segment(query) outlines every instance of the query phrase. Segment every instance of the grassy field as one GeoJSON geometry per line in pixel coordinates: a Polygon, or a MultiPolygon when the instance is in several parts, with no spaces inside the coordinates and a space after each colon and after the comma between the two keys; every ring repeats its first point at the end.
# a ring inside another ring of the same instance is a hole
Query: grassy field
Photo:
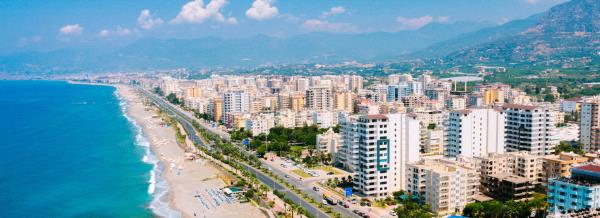
{"type": "Polygon", "coordinates": [[[307,173],[300,169],[294,169],[296,170],[292,170],[292,172],[302,177],[307,178],[312,177],[311,175],[307,173]]]}

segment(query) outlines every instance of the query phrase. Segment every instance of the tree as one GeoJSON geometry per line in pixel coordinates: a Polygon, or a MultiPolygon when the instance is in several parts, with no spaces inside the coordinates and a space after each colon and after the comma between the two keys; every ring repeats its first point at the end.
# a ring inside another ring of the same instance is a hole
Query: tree
{"type": "Polygon", "coordinates": [[[167,101],[168,101],[173,104],[178,105],[180,105],[182,103],[179,99],[174,93],[170,93],[170,94],[166,96],[167,101]]]}
{"type": "Polygon", "coordinates": [[[246,198],[250,199],[254,197],[254,190],[252,189],[248,189],[250,190],[246,191],[245,196],[246,198]]]}
{"type": "Polygon", "coordinates": [[[546,94],[544,97],[544,101],[547,102],[555,102],[555,98],[554,95],[550,94],[546,94]]]}
{"type": "Polygon", "coordinates": [[[153,92],[160,96],[164,96],[164,94],[163,90],[159,87],[155,87],[153,90],[153,92]]]}
{"type": "Polygon", "coordinates": [[[562,152],[573,152],[579,154],[584,154],[585,152],[579,146],[575,146],[569,142],[565,141],[561,141],[555,148],[555,154],[559,154],[562,152]]]}

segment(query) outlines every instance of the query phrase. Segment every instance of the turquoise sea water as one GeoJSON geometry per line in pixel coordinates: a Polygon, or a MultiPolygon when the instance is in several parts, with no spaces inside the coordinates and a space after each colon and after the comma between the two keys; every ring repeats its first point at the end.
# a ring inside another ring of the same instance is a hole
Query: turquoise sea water
{"type": "Polygon", "coordinates": [[[136,129],[122,113],[119,100],[114,94],[115,88],[103,86],[77,85],[54,81],[0,81],[0,217],[150,217],[154,215],[149,208],[153,198],[149,191],[150,182],[153,165],[142,161],[148,153],[147,148],[139,145],[139,136],[136,129]]]}

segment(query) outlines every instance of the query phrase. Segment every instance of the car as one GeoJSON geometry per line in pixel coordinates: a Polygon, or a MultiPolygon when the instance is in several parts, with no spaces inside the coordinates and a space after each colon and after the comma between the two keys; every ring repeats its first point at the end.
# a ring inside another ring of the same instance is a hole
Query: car
{"type": "Polygon", "coordinates": [[[289,178],[289,175],[286,175],[283,177],[288,178],[289,178]]]}
{"type": "Polygon", "coordinates": [[[358,214],[360,211],[356,209],[351,211],[354,212],[352,213],[358,214]]]}
{"type": "Polygon", "coordinates": [[[362,218],[370,218],[370,216],[366,214],[364,214],[363,213],[362,218]]]}
{"type": "Polygon", "coordinates": [[[319,187],[315,186],[313,188],[314,191],[319,191],[319,187]]]}
{"type": "Polygon", "coordinates": [[[325,206],[326,205],[328,204],[327,200],[323,199],[322,202],[325,206]]]}
{"type": "Polygon", "coordinates": [[[395,210],[391,210],[390,213],[391,216],[397,216],[397,214],[395,210]]]}
{"type": "Polygon", "coordinates": [[[329,172],[325,175],[334,175],[334,172],[329,172]]]}
{"type": "Polygon", "coordinates": [[[363,212],[361,211],[358,211],[357,215],[361,216],[362,217],[363,215],[367,215],[363,212]]]}

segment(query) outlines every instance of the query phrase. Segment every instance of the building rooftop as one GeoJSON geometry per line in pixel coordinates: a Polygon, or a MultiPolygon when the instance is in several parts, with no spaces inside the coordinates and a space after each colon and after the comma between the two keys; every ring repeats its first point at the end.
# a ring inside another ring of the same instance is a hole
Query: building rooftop
{"type": "Polygon", "coordinates": [[[503,107],[504,108],[518,109],[527,110],[532,110],[537,108],[537,106],[529,105],[513,104],[504,104],[503,107]]]}
{"type": "Polygon", "coordinates": [[[488,176],[496,178],[499,180],[502,180],[510,182],[514,184],[519,184],[528,182],[532,182],[532,180],[524,177],[518,176],[511,174],[504,173],[502,174],[493,174],[488,176]]]}
{"type": "Polygon", "coordinates": [[[600,173],[600,167],[599,165],[591,164],[584,164],[586,165],[577,166],[579,167],[574,167],[574,169],[587,171],[596,173],[600,173]]]}

